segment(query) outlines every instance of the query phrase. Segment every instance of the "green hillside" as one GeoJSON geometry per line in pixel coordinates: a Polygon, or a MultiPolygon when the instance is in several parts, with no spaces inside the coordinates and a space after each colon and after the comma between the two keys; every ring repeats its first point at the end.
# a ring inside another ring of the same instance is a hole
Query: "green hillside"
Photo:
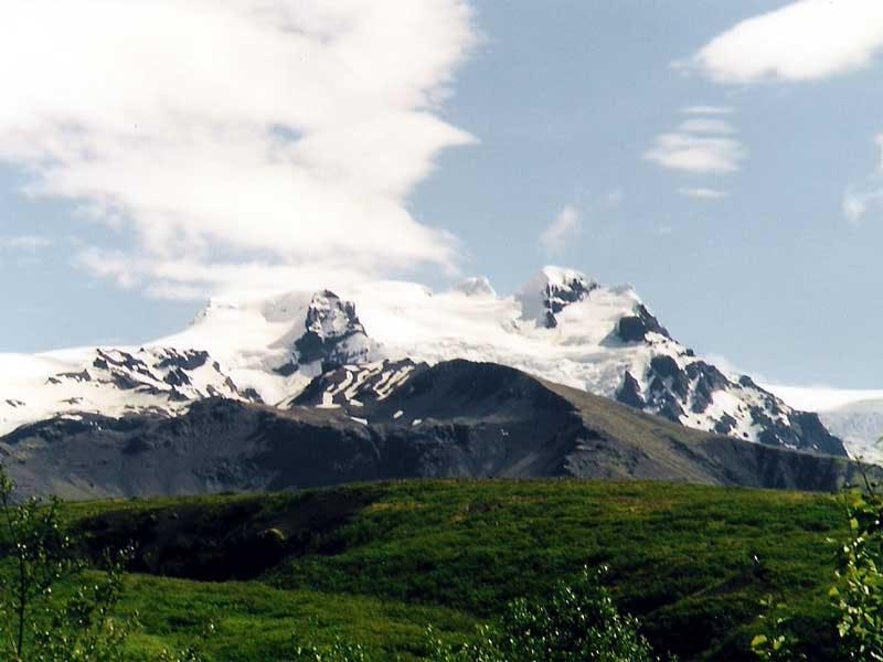
{"type": "Polygon", "coordinates": [[[133,541],[139,546],[120,609],[127,613],[138,612],[139,624],[129,646],[146,654],[168,645],[181,648],[201,640],[203,653],[211,660],[293,660],[297,642],[331,642],[335,636],[361,643],[389,658],[415,659],[426,653],[425,626],[453,642],[475,636],[476,625],[494,618],[513,597],[542,597],[558,581],[575,576],[583,566],[610,566],[606,579],[621,608],[638,616],[656,650],[676,652],[683,659],[748,659],[747,643],[758,628],[759,601],[767,594],[785,598],[796,612],[796,622],[822,660],[831,628],[826,591],[832,580],[833,540],[847,534],[843,507],[835,496],[661,483],[622,483],[538,480],[534,481],[446,481],[369,484],[300,493],[75,503],[66,505],[66,514],[89,553],[133,541]]]}

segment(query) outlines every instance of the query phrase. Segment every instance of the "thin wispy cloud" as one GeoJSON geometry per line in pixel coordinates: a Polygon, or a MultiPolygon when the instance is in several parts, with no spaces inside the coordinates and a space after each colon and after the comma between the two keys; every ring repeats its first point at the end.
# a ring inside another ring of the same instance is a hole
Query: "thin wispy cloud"
{"type": "Polygon", "coordinates": [[[544,229],[539,238],[540,243],[545,253],[550,256],[558,255],[563,252],[570,240],[581,232],[580,211],[573,205],[566,205],[555,219],[544,229]]]}
{"type": "Polygon", "coordinates": [[[72,200],[108,226],[107,240],[75,258],[80,265],[123,286],[147,289],[157,296],[195,295],[250,283],[292,287],[278,279],[307,274],[375,274],[427,265],[454,269],[459,255],[455,237],[415,220],[405,207],[409,193],[432,171],[435,158],[445,148],[472,143],[473,137],[443,121],[436,112],[449,94],[453,74],[476,40],[467,0],[297,0],[128,0],[124,4],[95,0],[9,0],[0,5],[0,78],[5,100],[0,106],[0,159],[31,173],[28,194],[72,200]],[[121,238],[133,237],[121,251],[121,238]]]}
{"type": "Polygon", "coordinates": [[[699,199],[712,200],[717,200],[725,198],[729,196],[729,193],[725,191],[717,189],[702,187],[683,187],[677,189],[678,193],[685,196],[699,199]]]}
{"type": "Polygon", "coordinates": [[[851,223],[858,224],[871,212],[883,210],[883,134],[876,136],[875,141],[881,152],[876,169],[866,177],[864,181],[847,186],[842,199],[841,206],[844,217],[851,223]]]}
{"type": "Polygon", "coordinates": [[[729,107],[708,105],[695,105],[682,108],[681,112],[685,114],[716,115],[728,115],[734,112],[733,108],[729,107]]]}
{"type": "Polygon", "coordinates": [[[625,198],[625,194],[623,190],[618,188],[608,192],[604,197],[603,202],[604,207],[608,209],[617,209],[621,207],[625,198]]]}
{"type": "Polygon", "coordinates": [[[678,65],[694,68],[717,83],[742,84],[770,81],[801,81],[816,80],[847,73],[868,66],[883,49],[883,3],[878,0],[800,0],[779,9],[746,19],[712,39],[687,62],[678,65]]]}
{"type": "Polygon", "coordinates": [[[689,117],[680,122],[674,131],[658,135],[649,149],[641,157],[666,169],[692,176],[691,186],[681,186],[676,189],[680,195],[699,200],[719,200],[728,197],[729,193],[717,187],[696,185],[698,177],[719,177],[737,172],[748,155],[747,149],[736,137],[737,130],[729,120],[732,108],[702,105],[682,108],[680,113],[689,117]]]}
{"type": "Polygon", "coordinates": [[[657,136],[653,147],[644,153],[644,158],[665,168],[693,173],[712,174],[723,174],[738,171],[740,162],[744,157],[744,150],[739,142],[730,138],[697,136],[685,133],[667,133],[657,136]]]}
{"type": "Polygon", "coordinates": [[[679,125],[678,131],[684,133],[720,135],[727,135],[734,134],[735,130],[729,122],[720,119],[708,118],[695,118],[686,120],[679,125]]]}
{"type": "MultiPolygon", "coordinates": [[[[737,24],[714,38],[695,54],[689,62],[675,64],[696,69],[715,82],[726,84],[742,84],[815,81],[846,74],[868,67],[880,59],[883,48],[883,3],[878,0],[800,0],[779,9],[752,17],[737,24]]],[[[862,182],[848,185],[841,200],[842,213],[849,222],[856,224],[874,209],[883,207],[883,168],[879,168],[862,182]]]]}
{"type": "Polygon", "coordinates": [[[36,235],[0,235],[0,251],[18,251],[32,253],[51,246],[53,242],[49,238],[36,235]]]}
{"type": "Polygon", "coordinates": [[[747,156],[747,151],[741,143],[731,135],[734,131],[730,124],[719,120],[702,119],[684,121],[675,131],[661,134],[655,138],[653,145],[643,154],[643,158],[668,169],[696,174],[727,174],[739,170],[741,163],[747,156]]]}

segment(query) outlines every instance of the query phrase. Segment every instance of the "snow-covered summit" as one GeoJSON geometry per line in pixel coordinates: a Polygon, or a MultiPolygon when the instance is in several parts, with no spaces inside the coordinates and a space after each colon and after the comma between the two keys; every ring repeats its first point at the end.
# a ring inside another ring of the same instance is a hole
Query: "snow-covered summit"
{"type": "Polygon", "coordinates": [[[362,363],[378,359],[378,349],[375,342],[368,337],[356,313],[355,304],[350,301],[343,301],[334,293],[328,290],[324,290],[313,295],[307,310],[305,322],[305,333],[295,341],[292,364],[304,365],[318,362],[324,371],[350,363],[362,363]]]}
{"type": "Polygon", "coordinates": [[[547,328],[557,327],[557,315],[570,304],[584,300],[591,292],[599,287],[597,283],[579,271],[553,266],[546,266],[522,288],[517,297],[521,303],[523,317],[547,328]]]}
{"type": "Polygon", "coordinates": [[[476,276],[467,278],[454,285],[453,290],[469,296],[486,296],[495,297],[497,294],[487,277],[483,276],[476,276]]]}
{"type": "Polygon", "coordinates": [[[343,367],[357,384],[363,366],[374,366],[385,360],[433,364],[457,358],[508,365],[548,380],[603,395],[689,426],[755,441],[828,452],[842,452],[842,448],[811,415],[799,413],[745,377],[735,382],[675,340],[629,286],[607,287],[577,271],[547,266],[514,296],[497,296],[487,279],[475,279],[438,294],[421,285],[399,281],[365,282],[340,291],[305,290],[243,300],[213,300],[183,332],[147,344],[142,348],[90,349],[32,357],[0,356],[0,366],[9,377],[0,388],[0,434],[22,424],[62,413],[93,412],[114,416],[147,408],[172,414],[196,400],[214,395],[274,404],[291,401],[318,374],[343,367]]]}
{"type": "Polygon", "coordinates": [[[820,419],[832,432],[844,440],[852,457],[883,466],[883,445],[880,441],[883,430],[883,389],[848,389],[825,387],[800,387],[770,384],[766,388],[794,407],[818,412],[820,419]]]}

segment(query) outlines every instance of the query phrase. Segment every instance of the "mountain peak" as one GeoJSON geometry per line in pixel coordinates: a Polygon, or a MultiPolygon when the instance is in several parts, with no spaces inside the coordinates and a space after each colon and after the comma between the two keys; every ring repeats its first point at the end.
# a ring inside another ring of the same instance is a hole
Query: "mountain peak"
{"type": "Polygon", "coordinates": [[[309,363],[321,361],[322,369],[326,370],[351,362],[364,362],[372,359],[376,350],[375,343],[369,339],[356,313],[355,303],[348,301],[344,301],[331,290],[322,290],[314,294],[307,309],[306,317],[304,322],[305,332],[294,344],[299,363],[309,363]]]}
{"type": "Polygon", "coordinates": [[[335,293],[327,289],[315,293],[310,301],[305,322],[306,331],[315,335],[324,340],[339,337],[357,332],[364,333],[364,329],[355,312],[355,304],[350,301],[344,301],[335,293]]]}
{"type": "Polygon", "coordinates": [[[553,286],[563,287],[576,283],[580,283],[586,285],[591,284],[595,284],[595,281],[582,272],[574,269],[552,265],[546,265],[540,271],[534,280],[539,280],[553,286]]]}
{"type": "Polygon", "coordinates": [[[496,297],[496,292],[492,286],[488,278],[484,276],[477,276],[467,278],[454,285],[453,290],[469,296],[483,296],[496,297]]]}
{"type": "Polygon", "coordinates": [[[547,265],[525,285],[516,297],[522,303],[522,316],[527,319],[532,319],[547,328],[557,327],[557,314],[570,304],[586,299],[590,292],[598,288],[598,283],[577,270],[547,265]]]}
{"type": "MultiPolygon", "coordinates": [[[[688,426],[764,443],[825,452],[840,451],[839,440],[831,438],[817,420],[790,408],[749,381],[733,381],[674,339],[628,286],[604,287],[577,270],[546,266],[516,296],[495,297],[486,278],[471,278],[444,295],[434,296],[422,285],[397,281],[365,282],[341,297],[332,290],[302,289],[261,298],[214,299],[187,331],[147,344],[146,350],[119,347],[117,353],[88,351],[33,358],[28,367],[19,360],[2,361],[9,378],[0,396],[0,432],[53,415],[145,411],[180,412],[187,403],[218,395],[273,404],[290,400],[315,376],[341,368],[356,378],[357,367],[383,360],[433,364],[458,358],[503,364],[555,382],[604,395],[688,426]]],[[[386,364],[376,371],[376,387],[386,393],[405,378],[386,364]]],[[[357,382],[340,383],[347,394],[357,382]]]]}

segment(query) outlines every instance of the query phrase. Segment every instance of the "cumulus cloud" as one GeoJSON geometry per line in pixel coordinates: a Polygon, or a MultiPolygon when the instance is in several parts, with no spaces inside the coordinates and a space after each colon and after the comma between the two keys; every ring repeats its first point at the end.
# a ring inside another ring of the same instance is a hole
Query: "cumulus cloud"
{"type": "Polygon", "coordinates": [[[722,199],[729,196],[728,192],[717,189],[702,187],[683,187],[678,189],[678,193],[685,196],[690,197],[709,200],[722,199]]]}
{"type": "Polygon", "coordinates": [[[717,36],[697,52],[687,65],[695,68],[716,82],[742,84],[769,81],[801,81],[816,80],[845,73],[868,66],[883,47],[883,2],[875,0],[800,0],[779,9],[755,16],[739,23],[717,36]]]}
{"type": "Polygon", "coordinates": [[[428,264],[451,270],[457,262],[457,243],[449,233],[415,221],[405,203],[414,186],[431,172],[436,155],[444,148],[472,143],[473,137],[441,120],[436,112],[448,94],[453,74],[475,41],[467,0],[126,0],[6,0],[0,7],[0,82],[5,96],[0,108],[0,159],[31,172],[28,194],[69,199],[109,226],[107,244],[86,250],[77,263],[126,287],[148,288],[156,296],[190,296],[236,285],[304,274],[376,274],[428,264]],[[134,237],[131,247],[121,252],[115,234],[134,237]]]}
{"type": "Polygon", "coordinates": [[[550,256],[560,254],[565,248],[569,240],[580,233],[581,227],[579,210],[573,205],[566,205],[555,219],[544,229],[539,238],[541,244],[545,252],[550,256]]]}
{"type": "Polygon", "coordinates": [[[870,211],[883,209],[883,134],[876,136],[875,142],[882,152],[875,171],[868,175],[862,182],[849,185],[844,193],[841,205],[843,213],[847,220],[854,224],[860,223],[870,211]]]}

